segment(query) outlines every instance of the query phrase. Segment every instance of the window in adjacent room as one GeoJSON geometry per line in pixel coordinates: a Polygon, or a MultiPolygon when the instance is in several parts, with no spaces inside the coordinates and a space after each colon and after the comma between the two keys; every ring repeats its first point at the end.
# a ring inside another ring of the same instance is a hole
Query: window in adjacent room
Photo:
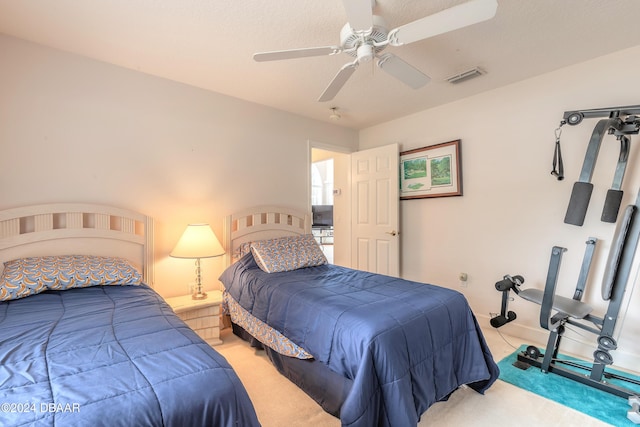
{"type": "Polygon", "coordinates": [[[333,178],[334,170],[333,159],[324,160],[312,163],[312,205],[333,205],[333,178]]]}

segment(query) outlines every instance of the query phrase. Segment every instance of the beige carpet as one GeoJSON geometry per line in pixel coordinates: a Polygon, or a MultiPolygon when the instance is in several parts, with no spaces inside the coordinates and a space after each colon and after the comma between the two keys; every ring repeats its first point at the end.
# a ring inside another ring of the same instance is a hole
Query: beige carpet
{"type": "MultiPolygon", "coordinates": [[[[576,411],[506,383],[498,380],[483,396],[468,388],[461,388],[455,392],[447,402],[440,402],[432,406],[421,418],[420,427],[433,426],[456,426],[493,427],[497,425],[522,426],[548,426],[555,425],[588,427],[609,425],[576,411]]],[[[215,347],[232,365],[244,384],[253,402],[259,419],[263,427],[299,426],[340,427],[340,420],[324,412],[316,403],[297,387],[278,373],[262,351],[256,351],[231,333],[230,329],[224,329],[222,333],[223,344],[215,347]]],[[[515,338],[505,337],[508,343],[500,337],[495,329],[483,331],[496,362],[514,351],[513,346],[517,347],[524,343],[515,338]]]]}

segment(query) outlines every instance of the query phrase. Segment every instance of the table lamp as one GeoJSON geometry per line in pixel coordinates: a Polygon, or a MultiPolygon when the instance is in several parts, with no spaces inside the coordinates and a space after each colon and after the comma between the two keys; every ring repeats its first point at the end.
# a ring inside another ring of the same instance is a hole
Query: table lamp
{"type": "Polygon", "coordinates": [[[202,290],[201,276],[200,259],[222,256],[225,252],[222,246],[209,225],[210,224],[189,224],[182,235],[180,239],[170,254],[171,257],[182,258],[195,259],[196,271],[196,282],[191,299],[198,300],[207,298],[207,294],[202,290]]]}

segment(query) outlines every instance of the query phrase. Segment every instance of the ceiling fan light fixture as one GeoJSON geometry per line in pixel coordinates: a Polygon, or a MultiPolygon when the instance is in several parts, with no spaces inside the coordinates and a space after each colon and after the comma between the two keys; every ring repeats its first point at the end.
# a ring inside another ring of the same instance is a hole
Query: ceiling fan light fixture
{"type": "Polygon", "coordinates": [[[373,46],[370,44],[363,44],[358,47],[357,51],[357,55],[358,61],[363,62],[363,63],[370,62],[374,56],[373,46]]]}
{"type": "Polygon", "coordinates": [[[487,72],[478,67],[473,68],[465,71],[454,75],[444,79],[448,82],[452,84],[458,84],[463,82],[480,76],[485,74],[487,72]]]}
{"type": "Polygon", "coordinates": [[[329,118],[334,121],[337,121],[341,119],[341,115],[337,112],[338,107],[332,107],[331,109],[330,107],[331,114],[330,112],[329,118]]]}

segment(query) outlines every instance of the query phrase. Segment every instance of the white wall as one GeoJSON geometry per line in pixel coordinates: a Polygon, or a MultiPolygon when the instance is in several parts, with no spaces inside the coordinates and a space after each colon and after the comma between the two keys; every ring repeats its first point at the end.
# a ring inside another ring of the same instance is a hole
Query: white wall
{"type": "MultiPolygon", "coordinates": [[[[552,246],[557,245],[568,248],[562,263],[558,292],[568,297],[572,297],[588,236],[600,239],[585,300],[594,306],[596,314],[602,315],[607,307],[600,297],[599,284],[615,225],[599,222],[603,201],[613,177],[619,144],[613,137],[605,138],[593,179],[595,189],[584,226],[579,227],[563,223],[572,186],[578,177],[588,141],[597,119],[585,120],[579,127],[564,126],[561,140],[565,164],[565,181],[558,181],[550,175],[555,137],[554,132],[565,110],[632,105],[640,105],[640,90],[636,84],[640,60],[640,46],[466,99],[360,131],[360,150],[397,142],[406,150],[457,139],[462,139],[463,197],[410,200],[401,202],[402,254],[401,271],[404,278],[437,284],[459,290],[467,296],[480,321],[488,325],[489,314],[499,312],[501,295],[493,286],[505,274],[522,274],[526,280],[525,286],[543,289],[552,246]],[[469,274],[468,288],[461,287],[457,277],[461,271],[469,274]]],[[[620,349],[613,353],[616,364],[636,369],[640,362],[640,289],[631,296],[631,305],[619,338],[620,349]]],[[[508,308],[518,313],[518,319],[502,328],[506,333],[546,343],[546,336],[538,325],[539,307],[516,297],[508,308]]],[[[625,180],[623,206],[634,202],[640,185],[640,171],[636,167],[640,153],[640,137],[633,136],[631,156],[625,180]]],[[[594,348],[595,337],[585,333],[588,346],[566,341],[568,351],[590,356],[594,348]]],[[[635,271],[628,287],[629,292],[635,281],[635,271]]]]}
{"type": "MultiPolygon", "coordinates": [[[[156,289],[165,296],[184,294],[194,277],[192,261],[167,257],[189,222],[209,222],[220,239],[224,216],[243,208],[264,204],[278,204],[300,209],[308,208],[308,139],[354,150],[357,145],[357,132],[330,124],[318,122],[280,111],[0,35],[0,205],[0,209],[50,202],[88,202],[114,205],[142,212],[156,218],[156,289]]],[[[223,267],[221,259],[203,260],[203,278],[207,289],[213,288],[223,267]]]]}

